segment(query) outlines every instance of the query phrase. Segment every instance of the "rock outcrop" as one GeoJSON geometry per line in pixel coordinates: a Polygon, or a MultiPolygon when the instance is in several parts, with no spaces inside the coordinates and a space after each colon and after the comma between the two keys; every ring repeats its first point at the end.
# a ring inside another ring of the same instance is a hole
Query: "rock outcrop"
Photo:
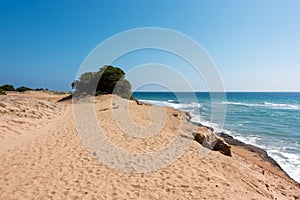
{"type": "Polygon", "coordinates": [[[195,132],[193,132],[193,135],[196,141],[202,145],[202,146],[212,150],[218,151],[222,153],[227,156],[231,156],[231,146],[222,138],[213,133],[211,130],[205,127],[199,127],[199,131],[195,132]]]}

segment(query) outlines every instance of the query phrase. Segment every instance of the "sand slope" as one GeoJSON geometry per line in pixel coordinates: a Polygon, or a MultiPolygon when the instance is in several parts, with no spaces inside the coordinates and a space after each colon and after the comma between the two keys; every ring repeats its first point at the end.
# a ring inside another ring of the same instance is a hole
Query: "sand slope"
{"type": "MultiPolygon", "coordinates": [[[[13,107],[17,109],[21,103],[29,108],[26,114],[32,110],[36,111],[42,118],[35,118],[34,115],[18,116],[19,111],[10,111],[4,114],[1,113],[0,132],[1,153],[0,160],[0,199],[300,199],[300,189],[299,185],[290,180],[279,172],[277,174],[262,165],[253,162],[246,153],[234,147],[232,158],[215,151],[210,152],[205,158],[199,159],[199,152],[201,145],[191,139],[191,144],[187,151],[171,165],[156,171],[147,173],[126,173],[121,170],[111,168],[98,161],[82,144],[74,125],[71,102],[57,103],[38,98],[38,94],[24,94],[24,95],[0,97],[0,103],[7,105],[3,110],[13,107]],[[239,150],[239,154],[234,152],[239,150]]],[[[112,110],[122,113],[122,109],[129,105],[129,113],[135,123],[145,127],[151,121],[149,117],[149,106],[140,106],[133,102],[128,103],[121,99],[112,104],[110,96],[97,98],[96,106],[98,121],[104,128],[108,138],[113,143],[130,152],[148,152],[163,147],[174,137],[179,119],[180,112],[170,108],[157,108],[156,112],[160,113],[159,109],[165,109],[165,114],[168,119],[163,129],[153,137],[146,139],[126,136],[112,118],[112,110]]]]}

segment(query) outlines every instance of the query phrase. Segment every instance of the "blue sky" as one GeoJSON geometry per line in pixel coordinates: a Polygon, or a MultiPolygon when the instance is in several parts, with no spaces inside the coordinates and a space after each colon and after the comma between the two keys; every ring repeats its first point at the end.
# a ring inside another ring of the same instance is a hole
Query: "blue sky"
{"type": "MultiPolygon", "coordinates": [[[[26,0],[0,0],[0,64],[1,68],[0,79],[0,84],[10,83],[16,86],[42,87],[59,90],[70,90],[70,84],[74,79],[81,64],[90,51],[101,42],[113,35],[129,29],[144,27],[160,27],[172,29],[183,33],[194,39],[203,46],[214,61],[223,79],[225,89],[229,91],[300,91],[300,1],[295,0],[219,1],[147,1],[143,0],[121,1],[88,1],[71,0],[67,1],[59,0],[26,0]]],[[[133,66],[134,55],[127,58],[123,57],[115,63],[128,72],[133,66]]],[[[144,55],[144,61],[153,61],[149,57],[154,57],[155,62],[172,57],[160,55],[149,51],[150,55],[144,55]]],[[[165,61],[187,77],[192,76],[179,62],[177,66],[173,61],[165,61]]],[[[195,85],[196,90],[205,90],[202,84],[195,85]]]]}

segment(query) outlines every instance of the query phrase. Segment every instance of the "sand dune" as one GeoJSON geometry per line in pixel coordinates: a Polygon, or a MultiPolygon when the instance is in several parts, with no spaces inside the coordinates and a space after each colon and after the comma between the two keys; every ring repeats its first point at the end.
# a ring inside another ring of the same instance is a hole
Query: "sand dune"
{"type": "Polygon", "coordinates": [[[159,150],[163,148],[174,139],[179,131],[184,141],[188,141],[189,145],[182,155],[169,165],[154,171],[141,173],[125,172],[120,168],[112,168],[100,162],[99,154],[87,150],[80,139],[74,123],[71,101],[56,103],[59,95],[32,92],[23,94],[12,94],[0,97],[0,142],[1,146],[0,167],[0,199],[300,199],[300,186],[289,178],[279,169],[259,159],[257,155],[239,147],[232,147],[232,156],[227,156],[217,151],[212,151],[206,156],[200,160],[199,156],[202,146],[194,140],[191,133],[195,130],[200,131],[207,131],[203,128],[195,127],[184,122],[184,113],[170,108],[156,107],[145,105],[138,105],[133,101],[129,102],[119,98],[112,99],[110,95],[95,98],[97,120],[111,143],[127,152],[145,153],[159,150]],[[113,117],[130,115],[131,122],[126,118],[118,120],[113,117]],[[159,126],[163,119],[162,128],[158,130],[151,126],[152,122],[159,126]],[[157,133],[153,135],[146,133],[149,129],[157,133]],[[144,137],[136,137],[140,130],[144,137]],[[156,117],[151,119],[151,114],[156,117]]]}
{"type": "MultiPolygon", "coordinates": [[[[58,105],[57,103],[46,100],[41,97],[45,96],[49,96],[48,94],[40,92],[28,92],[25,94],[21,95],[17,93],[12,93],[6,96],[0,96],[0,136],[0,151],[12,150],[15,146],[19,146],[20,144],[28,142],[35,137],[40,135],[39,130],[44,127],[50,122],[62,116],[63,111],[65,108],[65,106],[58,105]],[[35,96],[39,96],[39,99],[33,97],[35,96]]],[[[55,95],[49,95],[53,98],[55,95]]]]}

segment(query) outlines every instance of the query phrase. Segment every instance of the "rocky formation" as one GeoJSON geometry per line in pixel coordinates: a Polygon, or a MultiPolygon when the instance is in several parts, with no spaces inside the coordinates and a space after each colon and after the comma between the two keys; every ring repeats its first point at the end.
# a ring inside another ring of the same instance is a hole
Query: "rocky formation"
{"type": "Polygon", "coordinates": [[[212,150],[218,151],[222,153],[227,156],[231,156],[231,147],[224,139],[219,137],[210,130],[205,127],[199,127],[200,131],[192,133],[196,141],[202,145],[202,146],[212,150]]]}

